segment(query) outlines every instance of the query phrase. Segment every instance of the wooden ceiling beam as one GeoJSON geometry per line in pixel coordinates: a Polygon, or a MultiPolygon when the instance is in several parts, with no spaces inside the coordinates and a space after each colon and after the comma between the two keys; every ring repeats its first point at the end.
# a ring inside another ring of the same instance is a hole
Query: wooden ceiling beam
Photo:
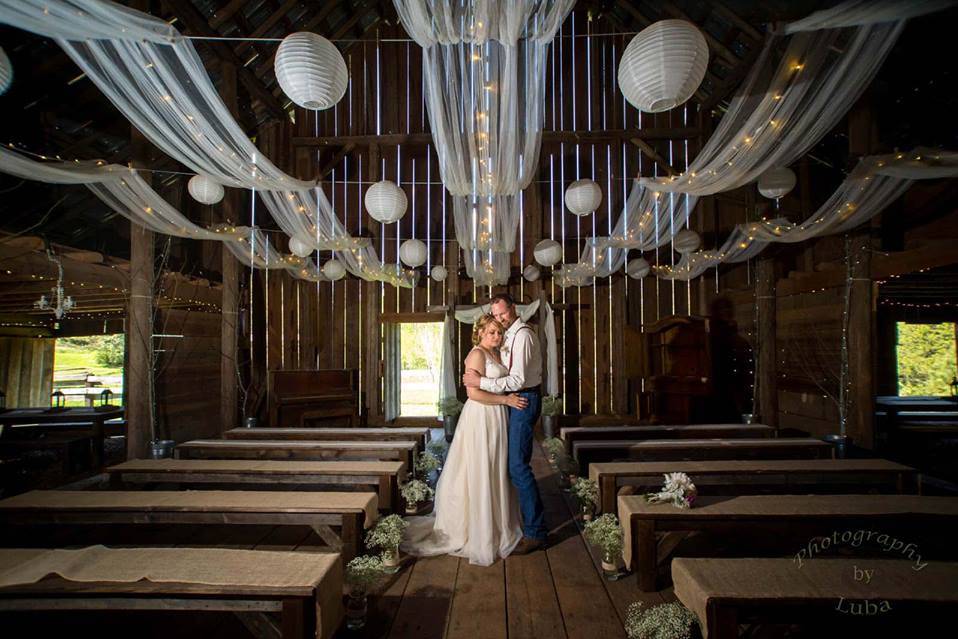
{"type": "Polygon", "coordinates": [[[713,0],[710,4],[713,11],[738,28],[740,32],[757,43],[764,42],[764,35],[748,22],[726,6],[723,1],[713,0]]]}
{"type": "MultiPolygon", "coordinates": [[[[285,18],[286,14],[299,4],[300,0],[286,0],[281,6],[270,15],[246,37],[253,38],[262,38],[281,20],[285,18]]],[[[248,49],[253,46],[253,42],[241,42],[234,50],[240,56],[248,49]]]]}
{"type": "Polygon", "coordinates": [[[232,18],[237,12],[249,3],[249,0],[232,0],[224,7],[216,11],[209,21],[210,28],[217,29],[232,18]]]}
{"type": "MultiPolygon", "coordinates": [[[[729,62],[733,68],[739,64],[740,60],[734,53],[707,31],[700,28],[699,30],[703,35],[712,51],[729,62]]],[[[695,22],[683,11],[670,1],[663,4],[663,10],[674,18],[682,19],[695,24],[695,22]]]]}
{"type": "MultiPolygon", "coordinates": [[[[300,30],[303,31],[311,31],[317,28],[332,10],[338,7],[340,3],[333,1],[327,1],[300,30]]],[[[255,75],[261,79],[267,73],[273,71],[275,58],[275,47],[268,59],[257,66],[255,70],[255,75]]]]}

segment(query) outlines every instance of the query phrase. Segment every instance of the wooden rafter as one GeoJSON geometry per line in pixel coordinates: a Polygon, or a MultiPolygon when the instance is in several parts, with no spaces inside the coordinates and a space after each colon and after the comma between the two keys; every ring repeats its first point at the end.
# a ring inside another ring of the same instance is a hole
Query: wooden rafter
{"type": "MultiPolygon", "coordinates": [[[[333,1],[328,1],[301,27],[301,31],[312,31],[321,25],[330,12],[340,4],[333,1]]],[[[275,47],[272,54],[263,62],[256,67],[255,71],[255,75],[260,78],[273,71],[275,56],[275,47]]]]}
{"type": "Polygon", "coordinates": [[[645,155],[656,163],[665,170],[668,176],[674,176],[679,174],[680,172],[670,165],[666,159],[660,154],[647,142],[640,138],[630,138],[630,142],[641,150],[645,155]]]}
{"type": "Polygon", "coordinates": [[[209,22],[210,26],[214,29],[216,29],[228,21],[241,9],[246,5],[249,4],[249,0],[231,0],[227,6],[216,11],[214,15],[209,22]]]}

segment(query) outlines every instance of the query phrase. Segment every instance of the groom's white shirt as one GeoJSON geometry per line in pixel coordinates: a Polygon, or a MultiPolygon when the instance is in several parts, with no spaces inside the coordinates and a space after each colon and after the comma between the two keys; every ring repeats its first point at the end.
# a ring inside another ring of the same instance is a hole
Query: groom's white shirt
{"type": "Polygon", "coordinates": [[[517,391],[521,389],[540,385],[542,380],[542,364],[538,339],[533,328],[518,318],[505,332],[500,350],[500,355],[503,362],[509,369],[509,375],[493,379],[482,376],[479,387],[485,391],[498,394],[517,391]]]}

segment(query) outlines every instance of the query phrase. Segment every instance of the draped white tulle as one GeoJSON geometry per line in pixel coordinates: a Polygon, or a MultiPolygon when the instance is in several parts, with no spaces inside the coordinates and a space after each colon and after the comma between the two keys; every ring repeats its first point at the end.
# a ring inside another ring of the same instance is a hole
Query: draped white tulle
{"type": "MultiPolygon", "coordinates": [[[[459,417],[457,428],[436,491],[433,515],[407,518],[409,524],[401,550],[416,556],[431,556],[445,554],[467,558],[472,565],[489,566],[499,558],[508,556],[523,537],[517,497],[508,475],[508,409],[504,406],[493,406],[467,400],[459,417]]],[[[486,377],[497,378],[508,374],[507,368],[486,356],[486,377]]]]}

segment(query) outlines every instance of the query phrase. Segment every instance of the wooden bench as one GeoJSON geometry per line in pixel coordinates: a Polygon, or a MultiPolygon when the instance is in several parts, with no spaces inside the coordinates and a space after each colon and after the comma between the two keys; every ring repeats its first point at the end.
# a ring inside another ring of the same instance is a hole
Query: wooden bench
{"type": "Polygon", "coordinates": [[[92,435],[79,433],[43,433],[40,437],[28,438],[5,438],[0,441],[0,454],[8,455],[41,450],[52,450],[57,452],[60,457],[63,474],[67,476],[91,467],[96,456],[96,444],[92,435]]]}
{"type": "Polygon", "coordinates": [[[643,496],[619,495],[618,500],[618,516],[625,533],[625,560],[628,567],[634,558],[639,587],[646,592],[655,590],[657,563],[656,532],[716,530],[734,534],[738,531],[767,530],[772,536],[783,532],[830,535],[832,531],[858,527],[879,526],[883,531],[904,530],[910,540],[918,537],[920,533],[953,535],[954,526],[958,524],[958,497],[898,495],[752,495],[728,497],[699,497],[691,509],[680,509],[668,504],[649,504],[643,496]]]}
{"type": "Polygon", "coordinates": [[[752,491],[757,487],[778,492],[813,491],[816,486],[832,487],[836,485],[855,482],[877,485],[886,482],[896,487],[897,492],[920,492],[920,476],[914,468],[881,459],[809,459],[805,460],[734,460],[597,463],[590,465],[589,476],[599,487],[601,512],[615,512],[617,494],[623,486],[642,486],[651,488],[648,492],[656,492],[663,482],[663,474],[671,472],[683,472],[689,475],[701,494],[722,494],[722,488],[735,492],[752,491]],[[732,483],[737,479],[744,483],[732,483]]]}
{"type": "Polygon", "coordinates": [[[279,489],[292,486],[347,486],[377,492],[380,510],[401,513],[403,509],[399,495],[399,483],[405,479],[407,470],[403,461],[308,461],[302,462],[280,461],[183,459],[162,459],[158,460],[133,460],[107,468],[112,486],[118,489],[128,484],[140,485],[170,483],[192,485],[213,484],[217,486],[228,485],[273,484],[279,489]]]}
{"type": "Polygon", "coordinates": [[[174,453],[177,458],[234,459],[315,460],[357,460],[400,461],[405,463],[407,468],[413,468],[414,456],[417,444],[411,441],[298,441],[258,440],[253,441],[237,440],[193,440],[176,446],[174,453]]]}
{"type": "Polygon", "coordinates": [[[831,636],[908,636],[901,634],[885,634],[888,623],[906,624],[912,632],[919,631],[919,621],[932,617],[943,627],[947,627],[958,604],[958,563],[930,562],[919,571],[913,561],[889,559],[816,559],[808,561],[799,569],[792,559],[773,559],[675,558],[671,567],[675,597],[698,617],[705,639],[736,639],[740,623],[777,623],[802,625],[814,621],[827,624],[831,636]],[[856,570],[869,569],[874,578],[868,582],[855,578],[856,570]],[[861,606],[859,614],[852,614],[851,605],[861,606]],[[874,607],[866,609],[867,601],[874,607]]]}
{"type": "Polygon", "coordinates": [[[278,636],[284,639],[331,639],[342,621],[343,562],[340,555],[331,553],[302,553],[196,548],[132,548],[110,549],[99,545],[75,550],[23,549],[0,549],[0,612],[77,610],[84,611],[130,610],[143,611],[227,611],[235,613],[251,628],[276,629],[259,634],[263,637],[278,636]],[[279,624],[269,617],[279,613],[279,624]]]}
{"type": "Polygon", "coordinates": [[[369,428],[351,428],[318,427],[314,428],[237,428],[226,431],[223,435],[225,439],[235,440],[322,441],[412,441],[417,443],[418,451],[424,451],[429,440],[430,430],[425,427],[369,428]]]}
{"type": "Polygon", "coordinates": [[[326,544],[343,554],[346,561],[352,559],[361,547],[364,527],[372,526],[377,517],[377,498],[375,493],[345,492],[207,491],[74,491],[36,490],[0,501],[0,528],[5,526],[133,524],[231,524],[305,526],[312,528],[326,544]],[[331,526],[341,529],[338,536],[332,531],[331,526]]]}
{"type": "Polygon", "coordinates": [[[583,470],[593,463],[614,461],[624,459],[647,461],[668,460],[764,459],[829,458],[834,456],[834,449],[830,444],[815,438],[744,438],[740,439],[687,439],[638,441],[624,440],[596,441],[580,441],[575,443],[573,453],[583,470]]]}
{"type": "Polygon", "coordinates": [[[560,437],[565,444],[567,453],[572,454],[574,444],[579,441],[686,439],[723,438],[721,439],[774,437],[777,431],[770,426],[759,424],[690,424],[686,425],[608,426],[587,427],[583,426],[561,428],[560,437]]]}

